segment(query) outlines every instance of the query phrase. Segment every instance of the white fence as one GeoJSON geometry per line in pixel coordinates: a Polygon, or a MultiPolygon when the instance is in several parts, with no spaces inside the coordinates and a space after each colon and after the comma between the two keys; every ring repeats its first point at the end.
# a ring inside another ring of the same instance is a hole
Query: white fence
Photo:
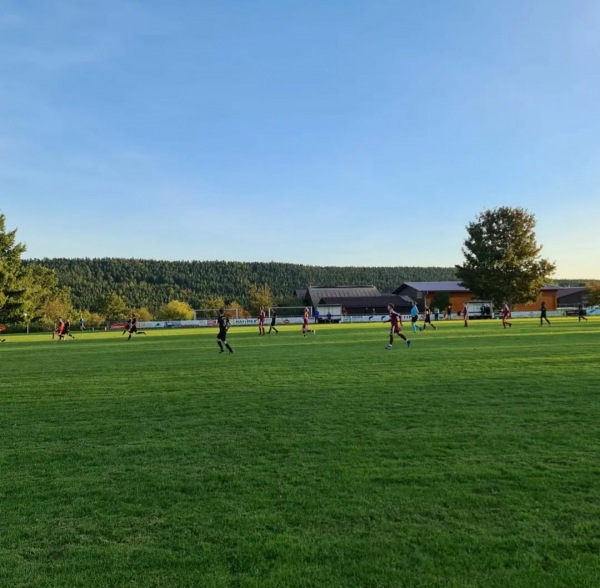
{"type": "MultiPolygon", "coordinates": [[[[217,327],[217,318],[209,319],[183,320],[161,321],[138,321],[138,328],[145,329],[179,328],[200,327],[217,327]]],[[[380,323],[388,318],[388,314],[378,315],[352,315],[331,317],[342,323],[380,323]]],[[[232,326],[258,326],[259,318],[239,318],[230,320],[232,326]]],[[[302,316],[294,317],[281,317],[277,319],[276,325],[301,325],[304,321],[302,316]]],[[[531,311],[515,311],[511,313],[511,318],[540,318],[540,310],[531,311]]],[[[566,309],[560,309],[546,312],[549,318],[567,316],[566,309]]],[[[587,316],[600,316],[600,306],[586,308],[587,316]]],[[[126,325],[123,321],[109,325],[112,330],[124,329],[126,325]]],[[[410,322],[410,315],[402,315],[403,322],[410,322]]],[[[462,320],[460,316],[455,314],[451,320],[453,321],[462,320]]],[[[270,320],[266,319],[265,325],[270,326],[270,320]]],[[[420,322],[424,318],[423,314],[419,314],[420,322]]],[[[314,324],[312,316],[309,323],[314,324]]],[[[325,317],[321,316],[321,322],[325,317]]]]}

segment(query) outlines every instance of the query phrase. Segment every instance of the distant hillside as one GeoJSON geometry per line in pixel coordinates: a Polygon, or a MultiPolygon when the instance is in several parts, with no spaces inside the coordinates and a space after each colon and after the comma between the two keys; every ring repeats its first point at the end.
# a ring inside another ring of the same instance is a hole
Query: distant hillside
{"type": "Polygon", "coordinates": [[[222,261],[163,261],[109,258],[99,259],[58,259],[27,260],[26,263],[37,263],[56,271],[60,285],[71,288],[74,307],[97,311],[107,295],[113,292],[123,297],[133,307],[145,306],[154,309],[172,299],[187,301],[194,307],[201,307],[203,298],[213,295],[222,295],[228,303],[235,300],[243,304],[246,300],[249,287],[253,284],[268,284],[273,294],[280,300],[292,296],[294,291],[310,285],[354,285],[373,284],[383,292],[390,292],[405,281],[455,280],[454,268],[437,267],[325,267],[271,262],[267,263],[226,262],[222,261]]]}

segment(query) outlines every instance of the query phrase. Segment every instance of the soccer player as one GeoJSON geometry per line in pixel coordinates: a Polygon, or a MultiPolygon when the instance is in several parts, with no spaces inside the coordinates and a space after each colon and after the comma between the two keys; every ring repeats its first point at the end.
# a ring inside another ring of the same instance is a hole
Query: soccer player
{"type": "Polygon", "coordinates": [[[512,327],[512,323],[508,322],[508,318],[509,319],[511,314],[510,307],[507,301],[505,299],[502,309],[502,324],[504,328],[508,327],[512,327]]]}
{"type": "Polygon", "coordinates": [[[464,326],[468,328],[468,323],[469,315],[467,303],[463,303],[463,308],[461,313],[464,321],[464,326]]]}
{"type": "Polygon", "coordinates": [[[62,340],[62,335],[64,327],[64,322],[62,318],[63,317],[59,317],[58,324],[55,330],[52,335],[52,339],[53,339],[55,338],[55,334],[59,334],[58,335],[59,340],[62,340]]]}
{"type": "Polygon", "coordinates": [[[418,318],[418,308],[416,302],[414,302],[410,312],[411,315],[412,329],[415,334],[419,329],[419,333],[423,329],[417,324],[418,318]]]}
{"type": "Polygon", "coordinates": [[[264,307],[260,306],[259,325],[259,335],[265,335],[265,327],[264,327],[266,316],[265,312],[264,307]]]}
{"type": "Polygon", "coordinates": [[[548,325],[550,326],[551,324],[547,317],[547,312],[546,305],[544,301],[541,302],[540,315],[540,327],[543,326],[543,321],[545,320],[548,325]]]}
{"type": "Polygon", "coordinates": [[[275,326],[277,317],[277,314],[275,310],[271,310],[271,320],[270,327],[268,333],[269,335],[273,329],[278,335],[278,330],[275,326]]]}
{"type": "MultiPolygon", "coordinates": [[[[0,328],[0,332],[2,332],[6,331],[6,326],[1,326],[0,328]]],[[[5,343],[7,339],[3,338],[0,341],[0,343],[5,343]]]]}
{"type": "Polygon", "coordinates": [[[65,338],[65,336],[69,336],[70,338],[74,339],[74,337],[70,332],[71,324],[69,319],[67,319],[64,323],[62,331],[59,335],[59,339],[61,339],[61,340],[65,338]]]}
{"type": "Polygon", "coordinates": [[[224,309],[219,309],[219,315],[217,321],[219,329],[219,332],[217,336],[217,342],[220,349],[219,353],[224,353],[223,345],[229,350],[229,354],[233,354],[233,350],[227,341],[227,332],[230,327],[230,322],[227,316],[226,317],[224,309]]]}
{"type": "Polygon", "coordinates": [[[382,322],[390,322],[391,324],[390,328],[389,343],[386,347],[387,350],[391,350],[393,345],[394,335],[396,334],[402,339],[407,342],[406,343],[409,348],[411,344],[410,339],[407,339],[406,336],[401,333],[402,319],[400,314],[394,310],[394,303],[389,303],[387,307],[389,313],[389,317],[382,322]]]}
{"type": "Polygon", "coordinates": [[[426,307],[425,310],[424,323],[422,329],[423,330],[425,330],[427,325],[431,327],[435,330],[437,330],[437,328],[431,321],[431,311],[429,307],[426,307]]]}
{"type": "Polygon", "coordinates": [[[586,321],[588,320],[585,315],[585,311],[582,304],[579,304],[578,307],[578,322],[581,322],[582,320],[586,321]]]}
{"type": "Polygon", "coordinates": [[[132,326],[132,317],[130,316],[127,321],[126,326],[123,331],[122,336],[129,332],[132,326]]]}
{"type": "Polygon", "coordinates": [[[138,331],[137,326],[137,318],[135,314],[132,314],[130,319],[129,336],[127,340],[128,341],[130,340],[133,334],[143,335],[147,335],[145,331],[138,331]]]}
{"type": "MultiPolygon", "coordinates": [[[[303,321],[302,332],[304,337],[305,337],[307,333],[311,332],[309,328],[310,312],[308,307],[307,306],[304,310],[303,321]]],[[[313,329],[313,335],[315,331],[313,329]]]]}

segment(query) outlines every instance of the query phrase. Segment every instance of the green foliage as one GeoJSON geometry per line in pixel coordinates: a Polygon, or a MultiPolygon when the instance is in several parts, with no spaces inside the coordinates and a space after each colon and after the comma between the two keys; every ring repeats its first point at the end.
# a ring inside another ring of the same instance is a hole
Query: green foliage
{"type": "Polygon", "coordinates": [[[262,285],[251,285],[249,292],[249,311],[252,316],[258,316],[260,312],[261,307],[266,310],[270,307],[274,305],[274,299],[267,283],[262,285]]]}
{"type": "Polygon", "coordinates": [[[437,307],[442,313],[450,304],[450,294],[447,292],[437,292],[433,297],[430,303],[430,307],[432,310],[437,307]]]}
{"type": "Polygon", "coordinates": [[[465,259],[463,266],[456,266],[456,275],[478,298],[491,300],[497,305],[501,305],[505,299],[512,305],[534,301],[555,267],[553,263],[539,257],[541,247],[537,245],[535,234],[535,217],[522,208],[501,207],[482,212],[475,222],[471,222],[467,227],[468,236],[462,249],[465,259]]]}
{"type": "Polygon", "coordinates": [[[90,312],[86,312],[86,315],[84,316],[85,322],[85,327],[87,328],[98,329],[104,327],[106,323],[106,319],[104,315],[98,313],[90,312]]]}
{"type": "Polygon", "coordinates": [[[216,315],[219,309],[226,307],[225,300],[220,296],[216,295],[214,296],[207,296],[201,299],[198,306],[195,310],[201,310],[201,312],[197,313],[198,318],[214,318],[216,315]]]}
{"type": "Polygon", "coordinates": [[[592,306],[600,305],[600,282],[596,281],[587,284],[588,294],[588,304],[592,306]]]}
{"type": "Polygon", "coordinates": [[[102,307],[103,313],[107,319],[114,320],[118,320],[126,318],[130,313],[128,306],[122,297],[115,293],[110,293],[106,298],[102,307]]]}
{"type": "Polygon", "coordinates": [[[251,315],[241,304],[236,301],[233,301],[227,305],[226,314],[230,318],[245,318],[251,316],[251,315]]]}
{"type": "MultiPolygon", "coordinates": [[[[112,293],[119,295],[133,307],[145,306],[155,313],[163,304],[175,299],[187,302],[195,309],[211,307],[206,304],[206,298],[221,297],[224,308],[236,299],[243,307],[249,304],[249,284],[267,284],[278,306],[286,305],[281,300],[293,296],[294,291],[310,285],[322,285],[373,284],[383,292],[390,292],[406,281],[454,280],[456,276],[454,268],[390,267],[325,267],[271,262],[267,263],[252,263],[213,261],[172,262],[168,261],[105,258],[101,259],[48,259],[27,261],[55,270],[60,284],[71,290],[75,307],[97,311],[102,309],[106,297],[112,293]]],[[[294,298],[293,306],[298,304],[298,300],[294,298]]]]}
{"type": "Polygon", "coordinates": [[[23,309],[27,316],[29,322],[46,319],[48,318],[44,313],[44,309],[50,301],[58,296],[62,297],[66,292],[70,304],[70,294],[65,289],[62,294],[58,284],[58,280],[54,271],[48,268],[35,264],[29,264],[24,266],[23,272],[26,286],[25,297],[25,301],[23,309]]]}
{"type": "Polygon", "coordinates": [[[16,242],[16,229],[7,233],[5,215],[0,213],[0,323],[21,320],[27,309],[26,302],[27,276],[22,266],[21,257],[26,250],[25,244],[16,242]]]}
{"type": "Polygon", "coordinates": [[[65,289],[61,289],[56,292],[46,300],[43,306],[40,310],[39,317],[40,322],[45,326],[49,328],[53,326],[57,323],[59,318],[65,319],[74,315],[71,299],[69,291],[65,289]]]}
{"type": "Polygon", "coordinates": [[[194,311],[189,303],[176,300],[174,300],[162,305],[156,317],[161,320],[191,320],[194,316],[194,311]]]}
{"type": "Polygon", "coordinates": [[[150,321],[154,320],[154,316],[153,315],[149,310],[148,308],[144,307],[139,307],[141,308],[134,309],[133,313],[134,312],[139,321],[150,321]]]}

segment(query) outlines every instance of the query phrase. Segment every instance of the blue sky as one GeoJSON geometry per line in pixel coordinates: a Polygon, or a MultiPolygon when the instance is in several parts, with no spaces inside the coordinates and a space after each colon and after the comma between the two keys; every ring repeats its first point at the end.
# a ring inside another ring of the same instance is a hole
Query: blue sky
{"type": "Polygon", "coordinates": [[[523,206],[536,215],[541,254],[557,263],[556,278],[600,278],[600,139],[600,3],[595,0],[405,1],[396,0],[244,1],[4,0],[0,6],[0,208],[32,257],[116,257],[277,261],[323,265],[453,265],[460,262],[466,224],[484,209],[502,205],[523,206]]]}

